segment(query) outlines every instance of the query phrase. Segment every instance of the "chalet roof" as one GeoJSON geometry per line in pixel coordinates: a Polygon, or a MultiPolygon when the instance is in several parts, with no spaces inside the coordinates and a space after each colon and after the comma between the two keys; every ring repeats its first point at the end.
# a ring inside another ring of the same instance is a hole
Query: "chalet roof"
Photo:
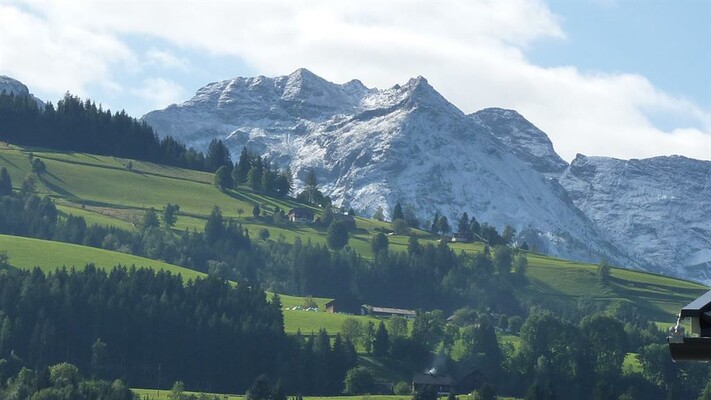
{"type": "Polygon", "coordinates": [[[426,373],[417,373],[413,375],[413,384],[427,385],[440,386],[451,386],[454,384],[454,380],[450,376],[444,375],[437,375],[426,373]]]}
{"type": "Polygon", "coordinates": [[[711,291],[709,291],[704,294],[695,300],[684,307],[681,311],[681,318],[692,317],[699,317],[703,313],[711,308],[711,291]]]}
{"type": "Polygon", "coordinates": [[[404,315],[409,315],[413,316],[417,313],[413,310],[401,309],[385,307],[378,307],[363,305],[367,308],[372,312],[377,313],[387,314],[404,315]]]}

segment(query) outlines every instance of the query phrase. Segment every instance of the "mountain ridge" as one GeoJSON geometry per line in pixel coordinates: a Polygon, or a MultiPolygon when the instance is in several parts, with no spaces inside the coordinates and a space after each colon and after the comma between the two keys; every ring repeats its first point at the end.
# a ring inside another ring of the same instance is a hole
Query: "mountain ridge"
{"type": "Polygon", "coordinates": [[[381,206],[387,215],[397,201],[412,204],[420,211],[419,218],[431,218],[436,212],[445,215],[453,221],[464,211],[501,229],[506,224],[513,224],[520,233],[520,239],[554,255],[590,261],[606,258],[613,259],[624,265],[640,266],[601,235],[590,221],[545,177],[516,156],[502,141],[489,133],[435,90],[423,76],[413,78],[404,84],[385,89],[369,89],[357,85],[355,93],[345,93],[346,84],[325,83],[304,70],[298,70],[287,76],[268,78],[240,78],[209,85],[185,103],[149,113],[143,118],[162,135],[170,134],[195,146],[203,146],[215,137],[223,139],[234,154],[244,146],[265,155],[281,166],[289,165],[297,176],[296,189],[301,189],[307,172],[313,169],[317,174],[323,191],[332,197],[336,205],[353,208],[368,215],[381,206]],[[296,83],[301,96],[284,99],[285,88],[296,83]],[[325,92],[334,93],[335,100],[327,107],[313,108],[321,103],[325,92]],[[225,89],[233,82],[244,89],[232,90],[227,99],[225,89]],[[181,130],[170,130],[174,124],[181,124],[181,130]],[[216,97],[222,99],[218,107],[214,107],[216,97]]]}

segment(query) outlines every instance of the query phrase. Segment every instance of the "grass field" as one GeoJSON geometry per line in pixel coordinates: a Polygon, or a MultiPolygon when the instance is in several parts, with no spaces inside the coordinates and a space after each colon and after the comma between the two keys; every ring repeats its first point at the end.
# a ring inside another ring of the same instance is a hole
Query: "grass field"
{"type": "Polygon", "coordinates": [[[526,290],[528,296],[545,296],[555,301],[567,302],[582,300],[607,303],[614,301],[629,301],[652,320],[674,320],[674,315],[686,304],[705,292],[708,288],[703,285],[683,280],[648,273],[617,268],[612,268],[610,284],[605,287],[600,285],[597,276],[597,266],[589,264],[557,259],[536,254],[528,254],[529,268],[528,272],[529,284],[526,290]]]}
{"type": "Polygon", "coordinates": [[[11,265],[18,268],[27,269],[38,267],[46,272],[54,271],[58,267],[66,266],[68,268],[74,267],[81,270],[87,263],[92,262],[99,268],[109,269],[119,264],[126,266],[146,267],[158,270],[162,269],[175,274],[181,274],[185,280],[197,278],[205,275],[192,270],[158,261],[123,253],[77,245],[29,238],[4,235],[0,235],[0,251],[6,251],[11,265]]]}
{"type": "MultiPolygon", "coordinates": [[[[42,159],[48,168],[38,185],[38,192],[52,196],[56,200],[61,214],[81,215],[90,223],[116,226],[127,229],[135,229],[135,225],[147,208],[161,209],[168,203],[181,205],[176,229],[202,229],[214,205],[220,206],[225,217],[238,219],[250,232],[251,237],[256,238],[259,231],[267,228],[270,232],[270,241],[282,237],[290,243],[298,237],[304,242],[325,243],[325,229],[303,224],[286,224],[277,227],[269,223],[269,218],[254,218],[250,212],[256,203],[271,209],[274,205],[286,210],[298,204],[288,200],[275,199],[257,194],[245,189],[223,193],[212,185],[212,174],[132,160],[132,170],[125,168],[130,160],[86,154],[57,152],[32,149],[33,155],[42,159]]],[[[531,253],[528,257],[529,267],[527,274],[530,283],[522,290],[523,295],[533,297],[545,297],[553,302],[567,303],[583,300],[607,304],[614,301],[630,301],[649,318],[656,321],[672,321],[678,309],[707,290],[704,286],[686,281],[645,273],[613,268],[611,284],[604,288],[598,284],[595,265],[562,260],[531,253]]],[[[9,149],[0,149],[0,166],[7,167],[15,187],[19,187],[23,179],[30,171],[29,150],[13,146],[9,149]]],[[[358,230],[352,236],[349,244],[364,257],[371,258],[370,241],[376,229],[390,227],[387,223],[357,217],[358,230]]],[[[303,326],[302,331],[308,332],[326,323],[330,332],[343,316],[325,322],[307,312],[294,311],[285,313],[286,320],[303,326]]],[[[471,253],[482,251],[483,245],[476,243],[453,243],[449,246],[456,251],[471,253]]],[[[390,236],[390,249],[406,250],[408,236],[390,236]]],[[[435,238],[417,230],[421,243],[434,243],[435,238]]]]}
{"type": "MultiPolygon", "coordinates": [[[[32,155],[43,160],[47,166],[47,171],[38,183],[39,194],[52,196],[60,206],[61,212],[84,216],[88,222],[134,229],[135,223],[148,208],[162,209],[167,203],[178,204],[180,208],[176,229],[203,229],[207,217],[215,205],[220,207],[225,217],[237,219],[254,234],[265,228],[270,231],[271,238],[275,239],[282,235],[290,242],[299,236],[303,242],[310,240],[314,243],[325,243],[325,229],[303,224],[288,224],[278,227],[270,223],[271,218],[254,218],[251,211],[255,205],[265,206],[269,210],[278,207],[286,211],[293,207],[302,205],[287,199],[276,199],[251,192],[245,189],[222,192],[214,187],[212,174],[132,160],[132,170],[125,167],[130,160],[113,157],[76,153],[66,153],[33,149],[32,155]]],[[[18,189],[24,177],[31,171],[28,150],[13,146],[9,149],[0,149],[0,166],[7,167],[14,185],[18,189]]],[[[350,245],[365,257],[371,257],[370,240],[376,228],[388,228],[389,224],[365,218],[357,218],[358,231],[351,236],[350,245]]],[[[391,237],[391,248],[406,250],[408,237],[391,237]]],[[[423,232],[417,232],[425,243],[435,240],[423,232]]]]}

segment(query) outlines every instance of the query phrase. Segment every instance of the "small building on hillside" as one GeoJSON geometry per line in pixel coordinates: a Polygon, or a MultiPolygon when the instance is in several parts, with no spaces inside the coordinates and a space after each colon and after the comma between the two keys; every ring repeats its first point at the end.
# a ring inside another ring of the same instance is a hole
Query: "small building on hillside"
{"type": "Polygon", "coordinates": [[[410,319],[415,318],[416,312],[413,310],[401,309],[385,307],[378,307],[367,305],[361,305],[361,315],[381,316],[384,317],[399,316],[410,319]]]}
{"type": "Polygon", "coordinates": [[[432,388],[440,395],[447,395],[454,390],[454,381],[449,375],[439,375],[432,372],[426,373],[417,373],[413,375],[412,382],[412,386],[413,392],[418,392],[428,387],[432,388]]]}
{"type": "Polygon", "coordinates": [[[325,304],[325,308],[326,312],[331,313],[355,314],[354,315],[360,314],[361,306],[360,301],[356,298],[352,296],[342,296],[329,301],[325,304]]]}
{"type": "Polygon", "coordinates": [[[289,220],[292,222],[311,223],[314,219],[314,213],[311,209],[301,207],[297,207],[290,210],[288,214],[289,220]]]}

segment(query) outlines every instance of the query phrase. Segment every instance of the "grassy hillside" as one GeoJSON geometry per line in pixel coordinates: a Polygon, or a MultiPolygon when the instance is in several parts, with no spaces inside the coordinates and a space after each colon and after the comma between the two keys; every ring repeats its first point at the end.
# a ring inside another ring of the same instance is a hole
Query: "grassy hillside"
{"type": "MultiPolygon", "coordinates": [[[[38,192],[54,197],[62,211],[83,216],[90,222],[123,227],[129,227],[137,222],[145,210],[151,207],[160,210],[168,203],[177,204],[181,207],[176,229],[202,229],[206,219],[215,205],[220,207],[224,216],[237,219],[254,234],[265,228],[269,230],[272,238],[277,238],[281,234],[290,242],[298,236],[304,241],[311,240],[316,243],[325,243],[325,229],[301,224],[294,224],[283,227],[276,227],[263,220],[252,217],[252,210],[255,205],[271,210],[276,206],[286,211],[295,206],[304,206],[287,199],[276,199],[251,192],[247,189],[225,192],[220,191],[213,186],[213,174],[112,157],[77,153],[65,153],[35,149],[31,150],[13,146],[0,149],[0,165],[8,169],[14,185],[18,190],[23,179],[31,171],[29,153],[43,160],[48,169],[38,184],[38,192]],[[131,162],[131,171],[126,167],[131,162]]],[[[363,218],[357,218],[358,232],[351,238],[350,245],[365,257],[371,257],[370,240],[374,228],[388,228],[390,224],[363,218]]],[[[390,241],[394,249],[406,249],[407,237],[398,237],[390,241]]],[[[425,241],[434,239],[419,231],[425,241]]]]}
{"type": "Polygon", "coordinates": [[[159,270],[165,270],[175,274],[181,274],[185,280],[203,276],[204,274],[185,268],[150,259],[123,253],[78,245],[28,238],[4,235],[0,235],[0,250],[6,251],[11,265],[18,268],[27,269],[38,267],[46,272],[54,271],[58,267],[66,266],[68,268],[74,267],[83,268],[87,263],[92,262],[99,268],[110,268],[119,264],[126,266],[144,267],[159,270]]]}
{"type": "MultiPolygon", "coordinates": [[[[325,243],[325,229],[303,224],[285,224],[276,228],[265,219],[252,217],[251,212],[254,205],[267,206],[270,210],[274,205],[286,210],[298,204],[290,200],[273,199],[244,189],[224,193],[214,188],[212,174],[106,156],[48,151],[33,149],[33,155],[42,159],[48,167],[38,186],[39,192],[52,196],[57,202],[62,213],[81,215],[90,223],[118,226],[127,229],[133,229],[145,210],[150,207],[160,209],[169,203],[181,205],[176,229],[201,229],[214,204],[220,206],[224,216],[239,220],[255,236],[262,229],[269,229],[272,241],[281,235],[289,242],[299,237],[304,241],[325,243]],[[131,171],[126,167],[131,162],[131,171]]],[[[652,319],[660,321],[673,321],[675,312],[706,290],[704,286],[686,281],[639,272],[613,268],[611,284],[604,288],[598,284],[595,265],[562,260],[529,253],[528,286],[522,290],[524,295],[532,297],[544,297],[553,302],[573,302],[581,300],[606,303],[617,300],[630,301],[652,319]]],[[[30,172],[29,149],[0,147],[0,166],[7,167],[15,186],[19,187],[24,177],[30,172]]],[[[358,232],[350,239],[350,245],[365,257],[371,257],[370,240],[376,229],[390,227],[387,223],[357,217],[358,232]]],[[[287,320],[300,322],[288,325],[289,329],[299,325],[305,333],[316,330],[320,324],[332,330],[339,324],[336,317],[327,321],[303,311],[293,311],[294,315],[287,314],[287,320]]],[[[451,247],[456,251],[479,252],[484,248],[481,244],[452,243],[451,247]]],[[[408,237],[404,236],[390,236],[391,250],[406,250],[408,237]]],[[[418,230],[421,243],[433,242],[437,239],[418,230]]]]}

